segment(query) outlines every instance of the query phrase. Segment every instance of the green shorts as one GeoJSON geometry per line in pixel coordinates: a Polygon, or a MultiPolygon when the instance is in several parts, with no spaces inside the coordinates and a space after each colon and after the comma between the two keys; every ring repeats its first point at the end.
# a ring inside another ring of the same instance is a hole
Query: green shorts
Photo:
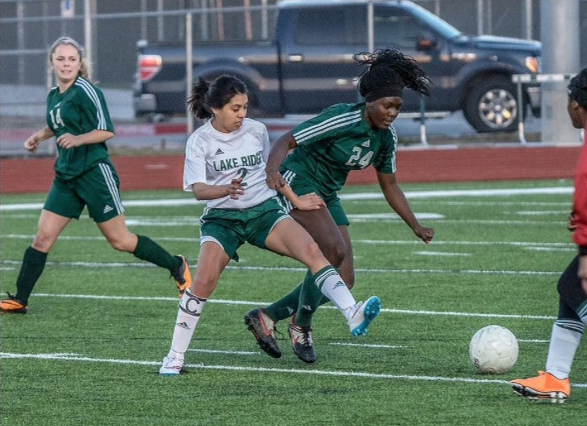
{"type": "Polygon", "coordinates": [[[237,249],[246,242],[266,250],[265,240],[277,223],[284,219],[290,218],[276,197],[273,197],[260,204],[246,209],[207,209],[201,218],[200,239],[200,244],[211,241],[219,244],[232,260],[239,261],[237,249]]]}
{"type": "Polygon", "coordinates": [[[124,210],[119,195],[119,179],[113,165],[108,162],[102,162],[92,169],[73,179],[65,181],[56,177],[43,208],[61,216],[78,220],[86,204],[90,217],[97,223],[104,222],[122,214],[124,210]]]}
{"type": "MultiPolygon", "coordinates": [[[[297,175],[294,171],[281,168],[280,172],[286,181],[290,186],[296,195],[300,196],[308,194],[313,192],[320,196],[324,201],[337,226],[348,226],[350,223],[343,208],[340,200],[336,192],[324,193],[315,182],[297,175]]],[[[286,207],[287,212],[291,211],[294,207],[283,195],[279,194],[282,202],[286,207]]]]}

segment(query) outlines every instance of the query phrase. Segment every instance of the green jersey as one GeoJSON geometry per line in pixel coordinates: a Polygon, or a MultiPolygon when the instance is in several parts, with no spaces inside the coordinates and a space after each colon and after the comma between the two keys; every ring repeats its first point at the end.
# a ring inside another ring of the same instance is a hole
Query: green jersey
{"type": "Polygon", "coordinates": [[[337,104],[326,109],[317,116],[295,127],[292,131],[297,146],[282,164],[283,170],[288,169],[305,178],[318,183],[325,193],[339,191],[344,185],[350,171],[363,169],[371,164],[382,173],[396,173],[396,159],[397,136],[394,128],[390,126],[389,130],[371,129],[365,117],[365,102],[355,104],[337,104]]]}
{"type": "MultiPolygon", "coordinates": [[[[54,87],[48,94],[47,103],[47,123],[57,139],[64,134],[69,133],[76,136],[90,132],[96,129],[115,132],[112,124],[103,94],[100,90],[82,77],[77,77],[76,82],[61,94],[58,87],[54,87]]],[[[66,149],[57,146],[59,155],[55,163],[56,176],[63,180],[72,179],[95,167],[102,161],[108,161],[109,156],[106,144],[102,142],[66,149]]]]}

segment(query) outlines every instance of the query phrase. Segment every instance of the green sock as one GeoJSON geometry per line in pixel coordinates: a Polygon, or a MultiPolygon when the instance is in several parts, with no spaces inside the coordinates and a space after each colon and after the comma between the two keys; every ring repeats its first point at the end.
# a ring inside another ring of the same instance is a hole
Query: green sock
{"type": "Polygon", "coordinates": [[[24,254],[23,261],[17,280],[17,292],[15,296],[19,301],[26,305],[34,287],[45,267],[47,256],[49,254],[36,250],[31,246],[27,248],[24,254]]]}
{"type": "Polygon", "coordinates": [[[288,318],[294,314],[297,310],[301,291],[303,284],[303,282],[296,287],[288,294],[279,300],[268,306],[264,309],[269,317],[276,322],[288,318]]]}
{"type": "Polygon", "coordinates": [[[182,261],[180,258],[172,255],[155,242],[148,237],[139,235],[138,235],[138,242],[136,248],[132,254],[139,259],[144,260],[171,271],[175,270],[181,265],[182,261]]]}
{"type": "Polygon", "coordinates": [[[335,269],[331,266],[327,266],[313,275],[308,271],[302,287],[299,301],[298,308],[294,322],[297,325],[305,327],[310,327],[312,322],[312,316],[319,306],[329,301],[322,293],[315,282],[317,278],[330,270],[335,271],[335,269]]]}

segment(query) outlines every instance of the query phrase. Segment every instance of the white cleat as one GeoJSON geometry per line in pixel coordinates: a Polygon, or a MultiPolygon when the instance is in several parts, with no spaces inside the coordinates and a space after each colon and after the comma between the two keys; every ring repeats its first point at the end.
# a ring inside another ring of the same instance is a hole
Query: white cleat
{"type": "Polygon", "coordinates": [[[379,315],[381,307],[381,301],[379,297],[375,296],[372,296],[364,302],[359,302],[356,306],[355,312],[348,323],[352,336],[361,336],[367,334],[369,326],[374,319],[379,315]]]}
{"type": "Polygon", "coordinates": [[[163,359],[163,363],[158,373],[163,376],[177,376],[181,374],[182,369],[184,361],[184,356],[180,354],[176,354],[173,356],[168,356],[163,359]]]}

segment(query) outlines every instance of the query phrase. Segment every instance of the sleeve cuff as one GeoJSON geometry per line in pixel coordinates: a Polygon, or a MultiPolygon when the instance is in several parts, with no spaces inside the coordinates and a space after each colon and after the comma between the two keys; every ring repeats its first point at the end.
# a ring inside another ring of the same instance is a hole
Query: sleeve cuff
{"type": "Polygon", "coordinates": [[[579,255],[582,256],[587,256],[587,246],[580,246],[578,247],[579,255]]]}

